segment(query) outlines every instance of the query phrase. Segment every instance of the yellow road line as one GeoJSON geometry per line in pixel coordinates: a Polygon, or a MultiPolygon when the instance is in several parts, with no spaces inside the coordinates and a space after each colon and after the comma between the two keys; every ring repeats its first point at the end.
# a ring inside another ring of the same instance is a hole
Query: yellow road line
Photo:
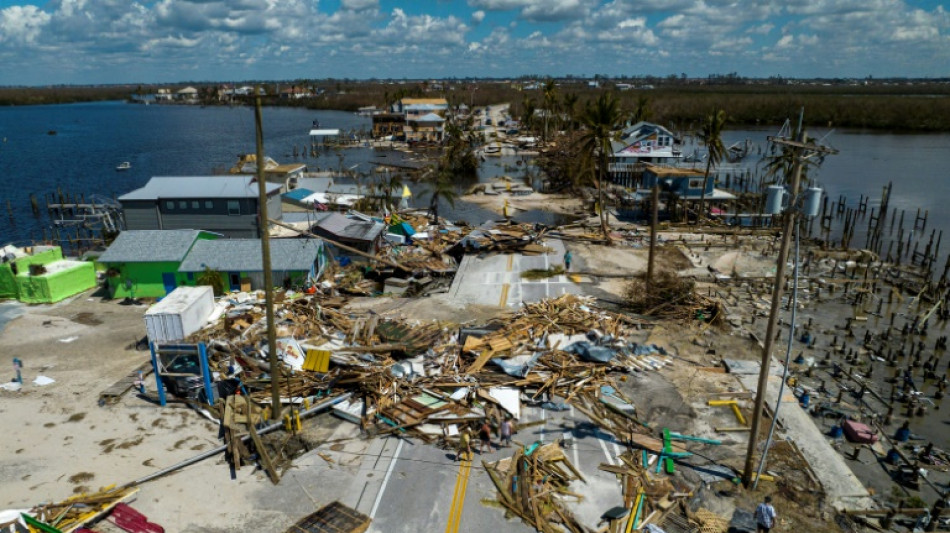
{"type": "Polygon", "coordinates": [[[457,533],[459,529],[464,501],[471,469],[472,462],[468,460],[463,460],[460,465],[455,485],[448,522],[446,526],[445,533],[457,533]]]}
{"type": "Polygon", "coordinates": [[[509,292],[510,288],[510,284],[506,283],[502,286],[501,296],[499,302],[499,307],[506,307],[509,292]]]}
{"type": "Polygon", "coordinates": [[[510,271],[511,271],[513,267],[513,263],[514,255],[509,255],[508,257],[507,270],[510,271]]]}

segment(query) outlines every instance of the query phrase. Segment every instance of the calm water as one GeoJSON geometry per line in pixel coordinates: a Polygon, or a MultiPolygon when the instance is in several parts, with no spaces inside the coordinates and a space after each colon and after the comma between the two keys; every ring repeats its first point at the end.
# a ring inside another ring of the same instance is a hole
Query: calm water
{"type": "MultiPolygon", "coordinates": [[[[207,175],[231,167],[239,154],[254,152],[253,109],[245,108],[128,105],[120,102],[0,108],[0,243],[27,244],[39,235],[45,221],[35,219],[30,211],[29,194],[43,195],[59,188],[72,193],[120,195],[145,184],[150,177],[160,175],[207,175]],[[115,166],[124,160],[133,164],[130,171],[115,172],[115,166]],[[14,217],[7,216],[8,200],[14,217]]],[[[888,180],[895,183],[891,205],[914,213],[918,207],[931,212],[928,228],[950,229],[950,211],[940,209],[942,202],[950,200],[950,135],[894,135],[836,131],[827,140],[842,152],[827,158],[821,168],[811,173],[834,199],[842,193],[856,203],[859,194],[870,194],[874,205],[888,180]]],[[[281,162],[295,161],[292,155],[295,146],[301,150],[309,144],[308,133],[313,120],[319,119],[323,127],[352,131],[369,129],[371,120],[351,113],[282,108],[264,108],[265,153],[281,162]]],[[[482,171],[482,180],[502,174],[520,177],[525,173],[512,159],[489,158],[482,171]]],[[[444,205],[442,214],[475,222],[498,216],[474,206],[458,203],[454,209],[444,205]]],[[[748,138],[761,145],[778,128],[728,131],[724,136],[726,144],[748,138]]],[[[361,162],[359,170],[369,172],[376,155],[369,149],[343,149],[345,167],[361,162]]],[[[297,158],[312,168],[339,168],[341,162],[332,150],[313,158],[297,158]]],[[[416,186],[413,206],[427,206],[424,189],[416,186]]],[[[942,248],[950,250],[950,231],[942,248]]],[[[863,246],[863,238],[856,238],[853,244],[863,246]]],[[[820,136],[825,132],[813,131],[811,135],[820,136]]]]}
{"type": "MultiPolygon", "coordinates": [[[[237,161],[238,154],[255,152],[253,109],[245,107],[144,106],[113,102],[52,106],[31,106],[0,108],[0,243],[28,244],[39,237],[46,221],[32,216],[29,200],[31,192],[40,198],[59,189],[75,194],[121,195],[145,184],[151,176],[174,175],[208,175],[228,169],[237,161]],[[115,172],[115,166],[128,160],[132,167],[129,171],[115,172]],[[13,218],[7,212],[7,200],[13,208],[13,218]]],[[[346,132],[371,129],[370,119],[345,112],[276,108],[264,108],[265,153],[282,163],[298,161],[306,163],[311,170],[340,168],[340,159],[335,151],[322,149],[317,157],[292,157],[295,145],[301,152],[309,143],[308,133],[314,119],[326,128],[338,128],[346,132]]],[[[477,222],[498,216],[476,206],[456,202],[455,208],[445,205],[440,210],[441,215],[477,222]]],[[[515,159],[491,158],[481,171],[482,180],[505,174],[521,177],[524,172],[515,166],[515,159]]],[[[345,169],[360,162],[359,171],[371,173],[376,155],[371,149],[346,149],[341,151],[345,169]]],[[[429,206],[424,185],[411,185],[414,195],[412,205],[417,208],[429,206]]],[[[554,217],[546,213],[530,213],[521,216],[530,221],[555,222],[554,217]]],[[[459,184],[460,192],[472,184],[459,184]]]]}

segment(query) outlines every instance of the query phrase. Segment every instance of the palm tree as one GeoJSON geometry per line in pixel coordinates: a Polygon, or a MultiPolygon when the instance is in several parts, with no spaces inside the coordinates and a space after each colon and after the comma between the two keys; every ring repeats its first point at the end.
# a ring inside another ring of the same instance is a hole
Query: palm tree
{"type": "Polygon", "coordinates": [[[563,98],[563,109],[568,117],[568,132],[573,134],[576,117],[575,119],[576,106],[579,99],[576,93],[566,93],[563,98]]]}
{"type": "Polygon", "coordinates": [[[521,118],[522,128],[527,131],[531,131],[534,127],[535,123],[535,118],[536,104],[534,99],[526,95],[522,103],[522,116],[521,118]]]}
{"type": "Polygon", "coordinates": [[[438,209],[440,200],[446,200],[454,209],[454,202],[459,196],[453,178],[452,173],[446,168],[439,168],[434,173],[430,181],[432,186],[429,211],[433,218],[434,224],[438,226],[439,222],[439,218],[438,209]]]}
{"type": "Polygon", "coordinates": [[[710,172],[713,165],[718,166],[724,156],[725,150],[721,136],[726,120],[726,114],[724,110],[718,109],[707,116],[698,135],[701,141],[707,148],[707,160],[700,202],[699,215],[700,224],[705,216],[705,206],[706,190],[708,186],[710,172]]]}
{"type": "Polygon", "coordinates": [[[591,163],[597,162],[597,177],[601,227],[605,239],[610,244],[610,240],[605,201],[605,188],[604,183],[609,163],[609,159],[613,151],[611,143],[614,137],[614,131],[622,121],[622,114],[617,100],[610,92],[603,92],[597,100],[593,102],[588,101],[581,117],[581,122],[586,128],[580,139],[585,152],[589,154],[591,163]]]}
{"type": "Polygon", "coordinates": [[[549,137],[548,130],[548,124],[550,119],[554,119],[555,131],[557,128],[557,122],[559,102],[557,86],[553,79],[547,82],[543,90],[543,96],[545,112],[544,119],[544,140],[546,143],[549,137]]]}
{"type": "Polygon", "coordinates": [[[632,114],[631,119],[634,124],[648,119],[650,115],[649,104],[649,100],[646,95],[641,94],[637,98],[636,106],[632,114]]]}

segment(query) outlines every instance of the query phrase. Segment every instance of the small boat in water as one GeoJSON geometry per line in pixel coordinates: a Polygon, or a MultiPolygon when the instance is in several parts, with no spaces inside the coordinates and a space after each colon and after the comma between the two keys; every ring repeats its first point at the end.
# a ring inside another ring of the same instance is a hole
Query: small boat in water
{"type": "Polygon", "coordinates": [[[127,170],[131,168],[131,166],[130,162],[126,161],[125,161],[116,166],[116,171],[122,171],[127,170]]]}

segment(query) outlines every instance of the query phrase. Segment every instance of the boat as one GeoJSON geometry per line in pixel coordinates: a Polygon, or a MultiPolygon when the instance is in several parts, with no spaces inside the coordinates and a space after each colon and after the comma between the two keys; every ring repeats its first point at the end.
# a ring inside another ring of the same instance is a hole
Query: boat
{"type": "Polygon", "coordinates": [[[125,161],[116,166],[116,171],[121,171],[128,170],[132,167],[131,166],[130,162],[126,161],[125,161]]]}

